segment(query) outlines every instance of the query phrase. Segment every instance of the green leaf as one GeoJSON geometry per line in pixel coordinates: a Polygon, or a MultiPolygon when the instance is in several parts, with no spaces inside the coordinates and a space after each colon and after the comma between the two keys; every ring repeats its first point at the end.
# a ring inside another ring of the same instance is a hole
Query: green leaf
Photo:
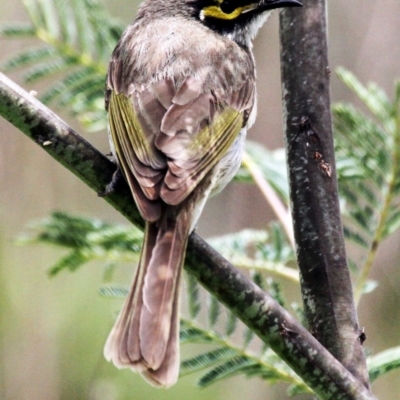
{"type": "MultiPolygon", "coordinates": [[[[180,335],[181,343],[196,343],[216,346],[216,349],[208,350],[204,353],[185,361],[183,365],[183,373],[188,373],[202,369],[209,369],[200,380],[200,385],[208,385],[217,380],[241,373],[247,376],[258,376],[271,382],[279,380],[296,385],[303,385],[292,371],[285,364],[281,363],[275,354],[271,352],[265,344],[258,343],[258,348],[262,349],[256,355],[245,350],[249,343],[256,338],[253,332],[247,328],[239,327],[237,318],[223,307],[214,297],[210,296],[210,306],[208,314],[208,328],[203,328],[193,321],[199,314],[201,306],[201,298],[197,282],[189,276],[187,285],[189,305],[190,320],[182,318],[180,322],[180,335]],[[237,345],[232,341],[240,336],[232,334],[238,330],[244,333],[241,341],[237,345]],[[222,313],[227,317],[225,326],[219,322],[222,313]]],[[[117,262],[126,259],[132,261],[133,255],[137,258],[140,250],[142,235],[139,231],[131,227],[115,226],[95,219],[75,217],[65,213],[55,212],[49,217],[32,225],[33,234],[24,238],[24,243],[40,242],[58,245],[67,249],[70,253],[60,259],[50,271],[50,275],[54,275],[65,269],[73,271],[88,262],[94,260],[102,260],[113,269],[117,262]]],[[[99,288],[100,295],[113,298],[125,298],[128,292],[126,287],[109,283],[99,288]]],[[[252,271],[252,275],[255,281],[262,286],[264,279],[260,273],[252,271]]],[[[106,281],[110,281],[112,273],[106,272],[106,281]]],[[[235,243],[240,247],[240,243],[233,241],[235,243]]]]}
{"type": "Polygon", "coordinates": [[[293,397],[300,394],[307,393],[308,393],[308,391],[305,387],[304,385],[290,385],[287,391],[287,393],[289,397],[293,397]]]}
{"type": "Polygon", "coordinates": [[[215,363],[229,359],[236,355],[237,353],[234,349],[225,347],[221,347],[206,353],[204,353],[184,361],[181,364],[181,370],[180,375],[182,376],[208,368],[209,368],[215,365],[215,363]]]}
{"type": "Polygon", "coordinates": [[[213,344],[213,336],[209,332],[199,328],[195,326],[191,323],[185,319],[181,318],[180,325],[180,344],[194,343],[213,344]]]}
{"type": "Polygon", "coordinates": [[[83,71],[82,75],[87,75],[79,80],[76,75],[76,80],[72,82],[68,82],[68,90],[60,93],[57,103],[60,107],[69,106],[74,113],[79,112],[86,112],[93,111],[93,107],[97,110],[97,102],[101,97],[101,108],[106,118],[106,113],[104,107],[103,95],[104,91],[104,79],[99,80],[97,75],[90,77],[89,75],[89,71],[83,71]]]}
{"type": "Polygon", "coordinates": [[[208,311],[208,323],[210,328],[213,328],[217,322],[220,312],[221,306],[219,302],[214,296],[210,295],[209,294],[208,300],[209,298],[208,311]]]}
{"type": "MultiPolygon", "coordinates": [[[[88,17],[91,13],[87,14],[88,9],[87,5],[88,1],[76,0],[71,0],[71,6],[74,11],[74,19],[75,25],[76,35],[79,41],[79,47],[83,53],[90,53],[92,49],[93,45],[93,36],[92,27],[89,23],[88,17]]],[[[93,10],[95,15],[96,15],[96,10],[93,10]]]]}
{"type": "Polygon", "coordinates": [[[43,24],[46,28],[50,35],[54,36],[54,37],[58,36],[59,32],[59,28],[60,26],[58,18],[59,15],[64,15],[63,10],[64,12],[64,8],[61,2],[56,0],[55,1],[49,0],[39,0],[40,7],[40,11],[42,14],[43,24]]]}
{"type": "Polygon", "coordinates": [[[31,68],[24,74],[24,78],[26,82],[31,83],[35,82],[42,79],[65,70],[73,65],[67,62],[67,60],[58,58],[53,58],[51,61],[35,65],[35,66],[31,68]]]}
{"type": "Polygon", "coordinates": [[[235,374],[239,374],[244,367],[254,364],[252,361],[244,357],[239,356],[227,361],[213,369],[201,377],[197,383],[199,387],[203,388],[207,387],[216,382],[224,378],[227,378],[235,374]]]}
{"type": "Polygon", "coordinates": [[[343,68],[338,68],[336,71],[339,77],[359,98],[369,109],[386,127],[390,124],[391,116],[389,111],[391,107],[391,105],[384,91],[374,84],[370,84],[367,88],[349,71],[343,68]]]}
{"type": "Polygon", "coordinates": [[[396,205],[392,207],[390,214],[387,221],[387,226],[386,224],[384,235],[385,237],[390,235],[396,232],[400,227],[400,209],[399,205],[396,205]]]}
{"type": "MultiPolygon", "coordinates": [[[[79,86],[86,83],[86,85],[98,85],[99,83],[98,77],[95,73],[94,75],[92,70],[88,69],[78,69],[70,73],[54,85],[41,97],[43,102],[48,103],[56,99],[60,94],[64,94],[68,93],[70,99],[82,94],[81,93],[79,86]]],[[[102,84],[104,85],[104,78],[102,84]]]]}
{"type": "Polygon", "coordinates": [[[246,229],[239,232],[220,236],[208,240],[209,244],[222,254],[227,258],[241,258],[239,257],[247,258],[249,253],[256,247],[263,244],[268,240],[269,236],[267,231],[246,229]]]}
{"type": "Polygon", "coordinates": [[[99,288],[99,294],[104,297],[115,298],[120,298],[124,299],[128,294],[129,293],[129,289],[127,287],[114,285],[106,285],[108,286],[103,286],[99,288]]]}
{"type": "Polygon", "coordinates": [[[366,249],[368,249],[369,245],[369,242],[361,235],[362,234],[352,230],[349,226],[345,225],[343,229],[344,229],[344,234],[345,238],[352,241],[353,242],[366,249]]]}
{"type": "Polygon", "coordinates": [[[279,303],[282,307],[286,306],[281,285],[277,282],[271,278],[268,278],[267,280],[269,287],[269,293],[273,299],[279,303]]]}
{"type": "Polygon", "coordinates": [[[265,291],[266,290],[265,286],[265,279],[262,274],[258,271],[251,271],[251,277],[254,283],[263,290],[265,291]]]}
{"type": "Polygon", "coordinates": [[[241,268],[255,268],[262,270],[269,271],[298,282],[298,272],[290,268],[283,264],[294,261],[294,252],[286,237],[282,232],[282,228],[275,224],[271,224],[271,235],[266,231],[252,230],[248,229],[240,232],[225,235],[209,239],[209,243],[226,258],[233,264],[241,268]]]}
{"type": "Polygon", "coordinates": [[[237,327],[238,318],[232,313],[233,312],[227,311],[227,319],[226,323],[225,332],[226,337],[230,337],[235,331],[237,327]]]}
{"type": "Polygon", "coordinates": [[[400,368],[400,346],[395,348],[391,348],[384,351],[373,356],[368,357],[367,362],[369,373],[370,380],[373,382],[381,376],[393,370],[400,368]]]}
{"type": "Polygon", "coordinates": [[[64,270],[68,270],[71,272],[75,271],[88,261],[87,255],[83,253],[78,251],[74,251],[63,257],[55,264],[49,269],[48,274],[50,277],[54,277],[62,271],[64,270]]]}
{"type": "Polygon", "coordinates": [[[112,261],[128,261],[133,262],[137,261],[140,252],[142,239],[142,234],[138,229],[131,227],[114,226],[95,219],[75,217],[59,212],[54,212],[51,216],[41,221],[32,224],[30,228],[31,232],[29,235],[25,235],[18,241],[22,244],[33,243],[45,243],[60,246],[68,249],[70,253],[59,260],[51,269],[49,273],[52,276],[64,269],[74,271],[85,263],[95,260],[112,261]]]}
{"type": "Polygon", "coordinates": [[[45,24],[43,18],[43,14],[41,8],[40,9],[41,4],[36,0],[23,0],[23,3],[29,15],[31,20],[35,27],[45,27],[45,24]]]}
{"type": "Polygon", "coordinates": [[[364,85],[350,72],[342,68],[337,71],[339,76],[343,81],[362,101],[372,114],[372,118],[364,113],[347,104],[339,104],[334,107],[334,122],[336,134],[336,151],[339,181],[339,188],[345,210],[345,231],[346,237],[366,248],[368,252],[364,257],[366,262],[359,269],[359,278],[355,290],[355,296],[357,300],[361,294],[373,287],[367,285],[367,280],[379,247],[384,239],[399,228],[400,224],[399,206],[400,182],[400,113],[397,99],[399,98],[397,84],[395,90],[395,102],[391,102],[385,92],[375,84],[364,85]]]}
{"type": "Polygon", "coordinates": [[[255,333],[250,329],[246,327],[243,334],[243,348],[246,349],[250,343],[251,343],[255,336],[255,333]]]}
{"type": "Polygon", "coordinates": [[[110,55],[124,27],[112,19],[101,2],[94,0],[24,0],[24,4],[30,17],[32,26],[19,26],[3,28],[1,33],[10,37],[17,37],[21,35],[29,35],[36,38],[45,43],[45,48],[25,51],[9,60],[6,65],[9,69],[17,67],[30,68],[24,72],[24,79],[29,82],[34,82],[52,77],[57,73],[57,80],[47,85],[49,89],[41,96],[42,101],[47,102],[57,100],[57,106],[68,110],[82,122],[91,131],[102,129],[106,128],[106,114],[104,108],[104,81],[110,55]]]}
{"type": "Polygon", "coordinates": [[[185,274],[187,287],[188,303],[189,314],[192,319],[195,319],[198,315],[201,309],[201,305],[199,295],[199,286],[197,281],[194,277],[189,274],[185,274]]]}
{"type": "Polygon", "coordinates": [[[6,71],[10,71],[19,68],[28,66],[34,63],[41,62],[49,58],[56,57],[57,53],[52,47],[48,46],[42,46],[37,48],[31,49],[23,52],[3,63],[2,67],[6,71]]]}
{"type": "Polygon", "coordinates": [[[18,24],[16,23],[12,25],[0,27],[0,36],[7,38],[11,38],[15,39],[28,37],[32,37],[35,35],[35,31],[32,25],[26,24],[18,24]]]}

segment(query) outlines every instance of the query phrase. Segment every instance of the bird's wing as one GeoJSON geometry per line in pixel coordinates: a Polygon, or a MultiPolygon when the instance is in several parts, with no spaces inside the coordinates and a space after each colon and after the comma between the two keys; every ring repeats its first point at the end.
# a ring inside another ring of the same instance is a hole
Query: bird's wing
{"type": "Polygon", "coordinates": [[[209,90],[204,92],[203,87],[204,82],[194,77],[188,77],[177,87],[170,78],[151,83],[144,88],[130,85],[129,91],[118,92],[112,89],[108,97],[109,127],[120,165],[128,181],[142,216],[150,222],[159,218],[161,201],[171,205],[177,205],[187,198],[193,190],[205,176],[218,162],[228,150],[244,125],[254,103],[255,90],[253,80],[245,80],[242,86],[234,90],[209,90]]]}

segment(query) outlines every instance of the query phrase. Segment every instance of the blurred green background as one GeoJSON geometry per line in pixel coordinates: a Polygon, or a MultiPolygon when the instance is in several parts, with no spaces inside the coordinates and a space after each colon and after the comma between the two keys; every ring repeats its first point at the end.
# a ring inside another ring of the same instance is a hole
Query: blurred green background
{"type": "MultiPolygon", "coordinates": [[[[268,387],[260,380],[233,379],[200,391],[192,385],[196,379],[190,375],[168,391],[153,389],[137,375],[125,370],[118,370],[103,359],[102,348],[121,302],[102,298],[97,293],[104,265],[93,263],[74,274],[65,273],[53,279],[47,277],[46,270],[62,253],[59,249],[42,246],[17,246],[15,238],[25,231],[28,223],[46,216],[55,209],[125,224],[122,217],[11,125],[0,119],[0,388],[0,400],[45,400],[64,399],[117,400],[149,398],[160,399],[190,398],[194,399],[286,399],[285,386],[268,387]]],[[[400,21],[400,3],[396,0],[337,0],[329,2],[330,61],[332,72],[340,64],[353,71],[363,81],[375,81],[390,93],[394,79],[400,77],[400,43],[398,36],[400,21]]],[[[400,300],[399,235],[390,238],[381,249],[372,276],[380,281],[379,289],[364,298],[360,306],[360,324],[365,327],[367,336],[366,347],[375,352],[400,344],[400,300]]],[[[260,33],[255,43],[258,77],[259,105],[263,110],[249,136],[272,149],[283,146],[280,90],[278,21],[276,13],[260,33]]],[[[209,202],[197,230],[206,237],[247,227],[264,228],[272,216],[257,189],[235,183],[230,185],[219,197],[209,202]]],[[[372,390],[379,399],[398,400],[400,391],[400,372],[394,372],[377,381],[372,390]]],[[[2,0],[0,6],[0,24],[28,19],[20,0],[2,0]]],[[[115,0],[106,4],[113,15],[128,24],[135,16],[136,1],[115,0]]],[[[33,41],[7,41],[0,38],[0,63],[20,50],[33,45],[33,41]]],[[[355,99],[332,73],[332,101],[355,99]]],[[[106,133],[84,134],[87,139],[105,153],[109,151],[106,133]]],[[[119,272],[118,280],[126,285],[131,279],[133,267],[127,266],[119,272]]],[[[43,82],[39,85],[23,85],[26,89],[41,92],[49,82],[43,82]]],[[[59,113],[82,134],[82,128],[64,112],[59,113]]],[[[10,77],[22,85],[21,74],[17,71],[10,77]]],[[[297,288],[292,287],[293,297],[298,297],[297,288]]]]}

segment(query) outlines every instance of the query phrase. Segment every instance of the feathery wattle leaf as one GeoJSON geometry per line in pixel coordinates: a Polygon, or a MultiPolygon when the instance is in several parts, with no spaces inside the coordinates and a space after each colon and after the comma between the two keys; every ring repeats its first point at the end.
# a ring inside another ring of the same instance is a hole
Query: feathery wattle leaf
{"type": "Polygon", "coordinates": [[[95,0],[25,0],[24,4],[31,21],[31,25],[17,25],[13,27],[5,27],[0,30],[0,36],[15,38],[22,36],[35,38],[46,44],[42,48],[26,50],[8,60],[3,66],[7,69],[22,68],[26,69],[24,75],[25,82],[32,83],[50,76],[57,74],[57,81],[50,82],[49,87],[45,92],[40,94],[40,99],[45,102],[53,101],[60,108],[67,109],[92,131],[106,128],[106,114],[104,108],[104,83],[109,57],[124,28],[122,24],[117,23],[107,12],[102,2],[95,0]],[[86,81],[76,79],[79,75],[86,77],[86,81]]]}

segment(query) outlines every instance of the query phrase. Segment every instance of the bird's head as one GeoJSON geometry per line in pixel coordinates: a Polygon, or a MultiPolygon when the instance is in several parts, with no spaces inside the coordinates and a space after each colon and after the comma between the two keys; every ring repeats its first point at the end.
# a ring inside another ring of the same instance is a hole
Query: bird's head
{"type": "Polygon", "coordinates": [[[198,13],[198,18],[206,25],[212,29],[226,36],[230,36],[234,40],[240,43],[247,44],[255,35],[270,13],[271,10],[286,7],[296,7],[303,6],[299,0],[262,0],[258,1],[252,0],[188,0],[189,3],[193,4],[198,13]]]}
{"type": "Polygon", "coordinates": [[[215,32],[228,37],[240,44],[248,45],[264,22],[268,16],[271,10],[286,7],[296,7],[303,6],[299,0],[188,0],[145,0],[139,9],[137,18],[144,23],[149,20],[177,17],[193,20],[193,19],[205,25],[215,32]]]}

